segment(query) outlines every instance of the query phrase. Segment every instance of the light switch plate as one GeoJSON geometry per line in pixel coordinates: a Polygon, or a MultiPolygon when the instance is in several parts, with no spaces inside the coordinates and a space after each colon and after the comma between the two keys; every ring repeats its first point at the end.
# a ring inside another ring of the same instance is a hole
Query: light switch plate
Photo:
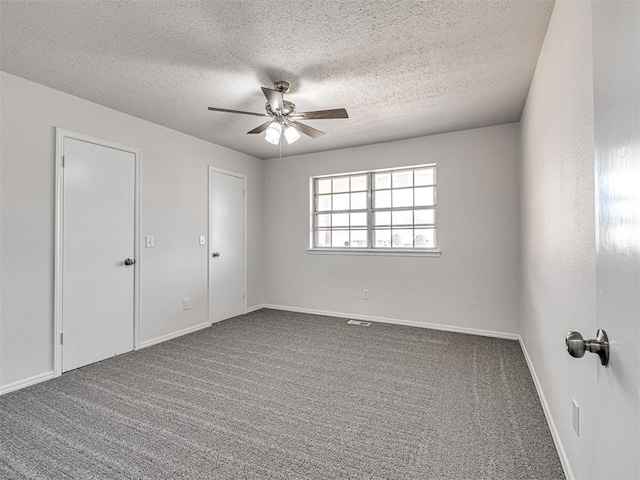
{"type": "Polygon", "coordinates": [[[145,238],[145,247],[148,248],[154,248],[154,237],[151,235],[146,235],[145,238]]]}
{"type": "Polygon", "coordinates": [[[199,238],[199,245],[204,246],[205,244],[205,236],[203,235],[202,234],[199,238]]]}

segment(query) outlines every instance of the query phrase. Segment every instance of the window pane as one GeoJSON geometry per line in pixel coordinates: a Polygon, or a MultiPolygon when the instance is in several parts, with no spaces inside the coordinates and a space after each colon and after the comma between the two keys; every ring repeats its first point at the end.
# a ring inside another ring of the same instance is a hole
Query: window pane
{"type": "Polygon", "coordinates": [[[349,214],[347,213],[342,213],[340,214],[333,214],[332,217],[332,226],[335,227],[348,227],[349,225],[349,214]]]}
{"type": "Polygon", "coordinates": [[[411,170],[407,171],[393,172],[393,188],[409,187],[413,186],[413,172],[411,170]]]}
{"type": "Polygon", "coordinates": [[[435,248],[435,229],[415,229],[415,248],[435,248]]]}
{"type": "Polygon", "coordinates": [[[395,248],[413,248],[413,229],[394,229],[392,232],[392,246],[395,248]]]}
{"type": "Polygon", "coordinates": [[[434,175],[435,170],[432,168],[425,169],[415,170],[415,186],[431,185],[435,184],[435,180],[434,175]]]}
{"type": "Polygon", "coordinates": [[[387,229],[385,230],[374,230],[374,243],[375,247],[380,248],[391,248],[391,231],[387,229]]]}
{"type": "Polygon", "coordinates": [[[350,216],[351,221],[350,224],[352,227],[356,226],[360,226],[365,227],[367,224],[367,213],[363,212],[361,213],[351,213],[350,216]]]}
{"type": "Polygon", "coordinates": [[[333,197],[333,206],[332,210],[349,210],[349,196],[348,192],[343,194],[335,194],[331,197],[333,197]]]}
{"type": "Polygon", "coordinates": [[[317,210],[320,211],[327,211],[331,210],[331,195],[320,195],[318,196],[317,197],[317,210]]]}
{"type": "Polygon", "coordinates": [[[431,225],[435,223],[435,210],[431,209],[425,210],[415,210],[414,219],[414,223],[417,225],[431,225]]]}
{"type": "Polygon", "coordinates": [[[415,202],[416,206],[430,206],[435,205],[435,187],[424,187],[420,188],[415,188],[415,202]]]}
{"type": "Polygon", "coordinates": [[[329,214],[319,214],[321,215],[316,215],[316,226],[319,227],[330,227],[331,225],[331,215],[329,214]]]}
{"type": "Polygon", "coordinates": [[[351,236],[350,247],[359,248],[367,248],[367,234],[366,230],[351,230],[350,232],[351,236]]]}
{"type": "Polygon", "coordinates": [[[330,247],[331,245],[331,231],[316,231],[315,239],[315,243],[316,247],[330,247]]]}
{"type": "Polygon", "coordinates": [[[374,197],[375,208],[387,208],[391,207],[391,191],[387,190],[382,190],[384,191],[379,191],[375,192],[374,197]]]}
{"type": "Polygon", "coordinates": [[[367,204],[366,202],[367,198],[367,192],[362,192],[358,193],[351,193],[351,210],[362,209],[367,209],[367,204]]]}
{"type": "Polygon", "coordinates": [[[378,173],[374,175],[375,181],[375,189],[386,189],[391,188],[391,173],[378,173]]]}
{"type": "Polygon", "coordinates": [[[390,211],[387,211],[383,212],[376,212],[374,213],[374,217],[375,225],[379,226],[382,225],[382,226],[387,225],[391,225],[391,213],[390,211]]]}
{"type": "Polygon", "coordinates": [[[393,196],[393,207],[408,207],[413,206],[413,189],[403,189],[399,190],[392,190],[393,196]]]}
{"type": "Polygon", "coordinates": [[[361,175],[359,176],[355,176],[351,177],[351,191],[366,191],[367,189],[367,175],[361,175]]]}
{"type": "Polygon", "coordinates": [[[333,181],[333,193],[348,192],[349,190],[349,177],[342,177],[340,178],[334,178],[333,181]]]}
{"type": "Polygon", "coordinates": [[[400,211],[394,211],[392,215],[393,224],[394,226],[399,225],[413,225],[413,210],[402,210],[400,211]]]}
{"type": "Polygon", "coordinates": [[[322,194],[331,193],[331,179],[320,179],[318,180],[317,181],[317,192],[315,193],[322,194]]]}
{"type": "Polygon", "coordinates": [[[349,230],[334,230],[332,233],[331,246],[334,247],[349,247],[349,230]]]}

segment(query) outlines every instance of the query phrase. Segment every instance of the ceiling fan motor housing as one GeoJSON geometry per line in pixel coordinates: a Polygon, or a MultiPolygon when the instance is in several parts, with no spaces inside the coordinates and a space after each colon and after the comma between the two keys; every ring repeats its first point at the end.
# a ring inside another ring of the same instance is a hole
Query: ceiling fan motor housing
{"type": "MultiPolygon", "coordinates": [[[[283,103],[283,111],[279,112],[281,116],[286,116],[290,115],[294,113],[296,108],[295,105],[291,102],[284,100],[283,103]]],[[[273,117],[277,117],[277,113],[272,108],[268,101],[265,106],[266,111],[269,115],[273,117]]]]}

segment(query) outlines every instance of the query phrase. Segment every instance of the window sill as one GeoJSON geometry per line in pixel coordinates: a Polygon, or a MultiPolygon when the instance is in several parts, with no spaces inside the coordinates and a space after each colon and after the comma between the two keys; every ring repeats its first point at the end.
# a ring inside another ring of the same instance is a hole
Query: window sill
{"type": "Polygon", "coordinates": [[[415,250],[413,249],[373,249],[351,248],[311,248],[307,250],[307,254],[322,255],[352,255],[375,256],[396,256],[419,257],[440,257],[442,253],[440,250],[434,249],[415,250]]]}

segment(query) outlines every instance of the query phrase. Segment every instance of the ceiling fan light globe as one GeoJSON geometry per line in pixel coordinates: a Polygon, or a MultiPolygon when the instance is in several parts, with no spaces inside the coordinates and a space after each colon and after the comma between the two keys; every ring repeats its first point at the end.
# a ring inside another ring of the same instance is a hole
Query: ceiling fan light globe
{"type": "Polygon", "coordinates": [[[278,145],[280,141],[280,137],[279,136],[266,134],[265,136],[265,140],[270,143],[274,145],[278,145]]]}
{"type": "Polygon", "coordinates": [[[288,144],[292,144],[298,140],[301,136],[300,134],[295,127],[289,126],[287,126],[284,133],[285,138],[288,144]]]}
{"type": "Polygon", "coordinates": [[[279,123],[273,122],[267,129],[265,133],[265,140],[270,143],[274,145],[279,145],[280,139],[282,132],[282,127],[279,123]]]}

